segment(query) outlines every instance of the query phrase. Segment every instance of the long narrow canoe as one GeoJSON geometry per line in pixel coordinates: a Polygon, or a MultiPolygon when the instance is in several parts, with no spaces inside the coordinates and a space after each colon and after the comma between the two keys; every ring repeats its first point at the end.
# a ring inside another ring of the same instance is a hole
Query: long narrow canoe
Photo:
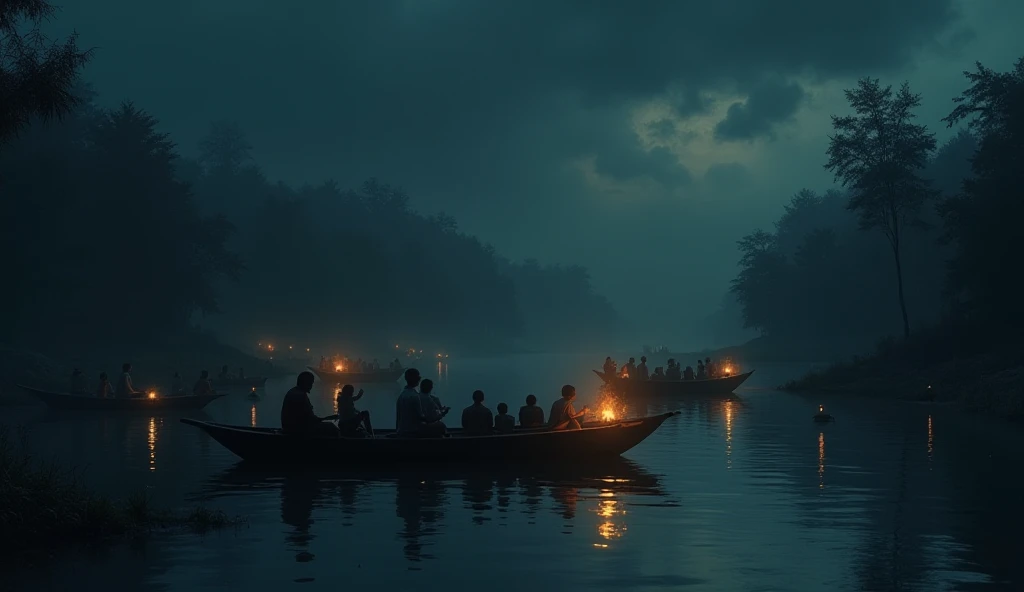
{"type": "Polygon", "coordinates": [[[17,385],[53,409],[81,410],[120,411],[196,410],[225,395],[219,394],[208,396],[160,396],[153,398],[144,397],[138,398],[100,398],[93,396],[53,392],[22,385],[17,385]]]}
{"type": "Polygon", "coordinates": [[[250,388],[255,387],[259,388],[264,386],[268,377],[247,377],[243,378],[233,377],[228,379],[217,378],[210,381],[215,388],[250,388]]]}
{"type": "Polygon", "coordinates": [[[404,373],[404,369],[394,370],[387,370],[385,369],[373,372],[339,372],[321,369],[311,366],[306,367],[315,374],[322,380],[329,383],[350,384],[354,385],[372,383],[394,383],[404,373]]]}
{"type": "Polygon", "coordinates": [[[728,394],[733,392],[753,374],[754,370],[744,373],[726,377],[698,380],[639,380],[619,377],[595,370],[593,371],[607,384],[622,392],[658,396],[681,395],[705,395],[728,394]]]}
{"type": "Polygon", "coordinates": [[[446,438],[416,438],[396,437],[392,430],[379,430],[376,438],[340,438],[286,436],[279,429],[235,426],[183,418],[182,422],[199,428],[230,451],[247,462],[265,464],[300,464],[342,468],[356,464],[388,466],[410,463],[473,463],[542,462],[557,460],[572,460],[577,462],[619,456],[637,445],[653,433],[664,421],[679,412],[670,412],[659,415],[612,422],[604,425],[561,431],[531,430],[504,435],[466,436],[456,429],[446,438]]]}

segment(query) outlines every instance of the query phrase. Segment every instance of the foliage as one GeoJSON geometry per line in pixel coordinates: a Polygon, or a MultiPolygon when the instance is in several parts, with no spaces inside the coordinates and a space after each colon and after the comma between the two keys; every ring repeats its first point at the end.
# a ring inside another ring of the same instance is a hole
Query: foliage
{"type": "Polygon", "coordinates": [[[905,337],[910,335],[910,325],[905,302],[901,253],[901,242],[904,228],[909,224],[920,223],[919,213],[922,205],[936,194],[920,174],[935,146],[934,136],[923,126],[912,123],[914,116],[913,110],[920,105],[920,96],[910,92],[909,84],[904,84],[894,96],[891,87],[882,87],[876,79],[865,78],[859,81],[857,88],[846,91],[846,97],[856,114],[848,116],[832,116],[832,122],[836,133],[830,137],[827,167],[849,191],[848,208],[858,214],[861,227],[879,229],[885,236],[893,253],[897,277],[897,287],[905,337]]]}
{"type": "Polygon", "coordinates": [[[955,246],[956,252],[950,263],[949,288],[952,295],[963,302],[967,311],[992,327],[1002,327],[1006,332],[1015,333],[1024,323],[1024,314],[1019,303],[1020,295],[1015,269],[1022,256],[1022,244],[1018,237],[1020,220],[1024,219],[1024,92],[1024,58],[1020,58],[1010,72],[997,73],[978,63],[976,72],[964,72],[971,85],[954,101],[958,104],[945,120],[950,126],[965,121],[980,140],[972,162],[973,176],[965,181],[962,192],[943,204],[945,238],[955,246]]]}
{"type": "Polygon", "coordinates": [[[76,36],[72,35],[62,43],[49,40],[41,31],[41,24],[53,16],[56,9],[45,0],[4,0],[0,5],[0,106],[0,144],[26,127],[35,115],[46,119],[61,118],[77,105],[77,97],[72,91],[79,72],[90,56],[90,52],[78,50],[76,36]]]}

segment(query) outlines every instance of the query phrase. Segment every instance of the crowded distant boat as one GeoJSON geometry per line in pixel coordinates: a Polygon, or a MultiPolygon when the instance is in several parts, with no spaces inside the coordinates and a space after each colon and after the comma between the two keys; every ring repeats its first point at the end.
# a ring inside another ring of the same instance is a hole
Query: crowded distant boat
{"type": "Polygon", "coordinates": [[[730,393],[747,379],[754,371],[739,373],[737,367],[729,357],[716,362],[709,357],[695,360],[697,364],[684,366],[674,358],[668,359],[665,366],[656,366],[652,372],[648,365],[648,357],[643,355],[638,364],[633,356],[620,367],[611,356],[606,357],[601,371],[593,371],[607,384],[629,391],[636,391],[654,394],[701,394],[730,393]]]}

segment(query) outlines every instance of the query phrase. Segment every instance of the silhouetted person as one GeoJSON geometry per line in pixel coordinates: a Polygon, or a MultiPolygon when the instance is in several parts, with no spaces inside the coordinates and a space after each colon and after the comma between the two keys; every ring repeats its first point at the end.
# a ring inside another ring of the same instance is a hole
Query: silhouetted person
{"type": "Polygon", "coordinates": [[[503,402],[498,404],[497,409],[498,413],[494,418],[494,427],[497,432],[505,434],[511,433],[514,431],[515,423],[515,418],[508,414],[508,405],[503,402]]]}
{"type": "Polygon", "coordinates": [[[666,377],[663,371],[663,368],[659,366],[660,367],[656,367],[654,372],[651,376],[651,380],[664,380],[666,377]]]}
{"type": "Polygon", "coordinates": [[[245,369],[240,367],[238,376],[240,380],[245,378],[245,374],[244,370],[245,369]]]}
{"type": "Polygon", "coordinates": [[[220,374],[219,373],[218,378],[222,380],[226,380],[231,378],[227,365],[223,365],[220,374]]]}
{"type": "Polygon", "coordinates": [[[549,424],[553,430],[570,429],[581,429],[580,420],[590,410],[585,406],[580,412],[576,412],[572,402],[576,396],[576,390],[574,386],[570,385],[563,385],[561,392],[562,397],[552,404],[551,411],[549,418],[549,424]]]}
{"type": "Polygon", "coordinates": [[[520,426],[525,428],[542,427],[544,424],[544,414],[542,409],[537,404],[537,399],[532,393],[526,397],[526,405],[521,407],[519,411],[519,420],[520,426]]]}
{"type": "Polygon", "coordinates": [[[74,367],[71,377],[71,394],[82,395],[87,394],[88,389],[84,375],[80,369],[74,367]]]}
{"type": "Polygon", "coordinates": [[[668,368],[666,372],[666,378],[670,380],[678,380],[682,379],[682,373],[680,369],[680,364],[673,359],[669,359],[668,362],[668,368]]]}
{"type": "Polygon", "coordinates": [[[494,416],[492,411],[483,404],[484,400],[484,394],[482,390],[477,390],[472,393],[473,404],[463,410],[462,417],[462,425],[463,429],[467,435],[486,435],[491,433],[494,426],[494,416]]]}
{"type": "Polygon", "coordinates": [[[116,389],[116,396],[119,398],[141,397],[145,394],[141,391],[136,390],[132,383],[130,372],[133,366],[129,363],[124,363],[122,366],[122,374],[116,389]]]}
{"type": "Polygon", "coordinates": [[[428,423],[435,421],[440,421],[451,409],[442,405],[438,397],[433,394],[434,382],[429,379],[423,379],[420,384],[420,396],[421,404],[425,418],[428,423]]]}
{"type": "Polygon", "coordinates": [[[716,370],[717,366],[713,366],[709,356],[705,360],[705,371],[707,378],[714,378],[716,375],[716,370]]]}
{"type": "Polygon", "coordinates": [[[687,366],[683,372],[683,380],[695,380],[695,375],[692,367],[687,366]]]}
{"type": "Polygon", "coordinates": [[[697,372],[696,379],[700,380],[707,378],[706,369],[702,361],[698,359],[697,364],[697,372]]]}
{"type": "Polygon", "coordinates": [[[377,359],[375,357],[372,362],[371,366],[371,370],[375,372],[379,371],[380,369],[380,365],[377,359]]]}
{"type": "Polygon", "coordinates": [[[171,395],[176,396],[184,395],[185,391],[182,378],[179,373],[180,372],[175,371],[172,380],[171,395]]]}
{"type": "Polygon", "coordinates": [[[446,431],[446,425],[439,420],[429,421],[423,409],[421,395],[415,388],[421,383],[421,376],[418,370],[414,368],[409,368],[405,372],[406,387],[399,396],[396,405],[396,425],[398,435],[409,437],[436,437],[444,435],[446,431]]]}
{"type": "Polygon", "coordinates": [[[622,371],[625,376],[631,378],[635,378],[636,376],[637,370],[635,362],[635,358],[630,357],[627,362],[623,367],[622,371]]]}
{"type": "Polygon", "coordinates": [[[370,437],[374,436],[368,411],[360,411],[356,409],[355,402],[362,398],[364,392],[361,388],[357,395],[352,385],[346,383],[337,395],[338,419],[338,428],[342,435],[356,435],[361,426],[370,437]]]}
{"type": "Polygon", "coordinates": [[[647,364],[647,360],[646,356],[641,356],[641,363],[637,366],[636,370],[637,374],[636,378],[643,380],[650,380],[649,372],[647,364]]]}
{"type": "Polygon", "coordinates": [[[209,378],[209,374],[207,370],[202,370],[199,378],[194,385],[193,390],[193,395],[198,396],[211,396],[216,393],[209,378]]]}
{"type": "Polygon", "coordinates": [[[292,435],[333,437],[338,435],[338,429],[334,424],[329,422],[331,417],[323,418],[316,416],[308,395],[312,389],[315,379],[311,372],[305,371],[298,375],[296,385],[285,395],[281,411],[281,423],[283,431],[287,434],[292,435]]]}
{"type": "Polygon", "coordinates": [[[107,373],[103,372],[99,375],[99,384],[95,395],[100,398],[106,398],[114,396],[114,389],[109,380],[107,373]]]}
{"type": "Polygon", "coordinates": [[[605,374],[609,376],[614,376],[616,371],[616,365],[614,361],[608,356],[604,362],[602,369],[605,374]]]}

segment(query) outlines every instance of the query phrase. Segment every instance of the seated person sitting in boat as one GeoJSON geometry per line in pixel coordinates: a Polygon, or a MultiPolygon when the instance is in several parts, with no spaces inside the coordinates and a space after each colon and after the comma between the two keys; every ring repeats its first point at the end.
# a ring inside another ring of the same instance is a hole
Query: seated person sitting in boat
{"type": "Polygon", "coordinates": [[[622,368],[621,377],[624,378],[632,378],[636,377],[637,369],[636,370],[635,358],[630,357],[628,361],[622,368]]]}
{"type": "Polygon", "coordinates": [[[492,411],[483,404],[485,396],[483,390],[477,390],[472,393],[473,404],[462,411],[462,428],[467,435],[487,435],[491,433],[494,427],[494,415],[492,411]]]}
{"type": "Polygon", "coordinates": [[[171,395],[178,396],[185,395],[185,390],[182,378],[179,372],[175,371],[172,380],[171,395]]]}
{"type": "Polygon", "coordinates": [[[446,433],[446,425],[439,419],[435,419],[426,414],[422,404],[421,393],[415,390],[422,380],[419,371],[414,368],[408,368],[405,372],[406,387],[399,396],[396,405],[396,432],[398,436],[411,437],[440,437],[446,433]]]}
{"type": "Polygon", "coordinates": [[[229,380],[235,377],[229,373],[228,365],[223,365],[221,371],[218,376],[218,380],[229,380]]]}
{"type": "Polygon", "coordinates": [[[117,386],[116,393],[116,397],[121,398],[125,398],[140,397],[145,396],[143,392],[135,389],[131,381],[130,372],[133,366],[129,363],[124,363],[122,366],[122,375],[117,386]]]}
{"type": "Polygon", "coordinates": [[[199,378],[194,385],[193,390],[193,395],[198,396],[211,396],[216,393],[209,378],[209,374],[207,370],[202,370],[199,378]]]}
{"type": "Polygon", "coordinates": [[[576,412],[572,402],[576,396],[576,390],[574,386],[570,385],[564,385],[561,391],[562,397],[552,404],[551,411],[549,418],[549,424],[552,430],[573,429],[581,429],[581,424],[579,420],[584,417],[589,410],[586,406],[579,412],[576,412]]]}
{"type": "Polygon", "coordinates": [[[424,410],[424,414],[430,422],[431,418],[435,420],[441,420],[450,411],[450,407],[446,407],[442,405],[438,397],[433,395],[433,381],[429,379],[423,379],[420,385],[420,392],[421,404],[424,410]]]}
{"type": "Polygon", "coordinates": [[[655,368],[655,370],[651,377],[651,380],[664,380],[666,377],[664,373],[663,368],[659,366],[655,368]]]}
{"type": "Polygon", "coordinates": [[[669,359],[667,363],[668,368],[666,372],[666,379],[671,380],[680,380],[683,378],[682,373],[680,368],[680,364],[673,359],[669,359]]]}
{"type": "Polygon", "coordinates": [[[703,361],[698,359],[697,364],[697,368],[696,379],[699,380],[707,379],[708,378],[705,367],[703,361]]]}
{"type": "Polygon", "coordinates": [[[97,398],[105,398],[114,396],[114,389],[109,380],[107,373],[102,372],[99,377],[99,383],[96,394],[97,398]]]}
{"type": "Polygon", "coordinates": [[[355,402],[362,398],[364,392],[361,388],[356,395],[353,385],[347,384],[337,393],[338,427],[342,436],[357,435],[361,428],[368,436],[373,437],[373,432],[368,411],[360,411],[356,409],[355,402]]]}
{"type": "Polygon", "coordinates": [[[515,418],[508,414],[508,405],[503,402],[498,404],[497,409],[498,413],[494,418],[494,427],[497,432],[504,434],[512,433],[514,431],[515,423],[515,418]]]}
{"type": "Polygon", "coordinates": [[[695,380],[695,374],[693,368],[688,366],[684,369],[683,374],[683,380],[695,380]]]}
{"type": "Polygon", "coordinates": [[[87,394],[87,384],[84,375],[80,369],[74,367],[71,377],[71,394],[82,395],[87,394]]]}
{"type": "Polygon", "coordinates": [[[650,380],[649,372],[647,364],[647,360],[646,356],[642,356],[640,364],[636,368],[636,374],[635,378],[642,380],[650,380]]]}
{"type": "Polygon", "coordinates": [[[537,404],[537,398],[532,393],[526,397],[526,405],[522,406],[519,411],[519,420],[520,426],[528,428],[541,427],[544,425],[544,414],[542,409],[537,404]]]}
{"type": "Polygon", "coordinates": [[[333,417],[318,417],[315,413],[308,395],[312,388],[315,380],[314,375],[306,370],[298,375],[296,385],[285,395],[281,411],[281,423],[283,432],[290,435],[336,437],[339,433],[338,428],[330,421],[333,417]]]}
{"type": "Polygon", "coordinates": [[[610,376],[614,376],[616,373],[616,363],[608,356],[604,362],[602,368],[605,375],[610,376]]]}

